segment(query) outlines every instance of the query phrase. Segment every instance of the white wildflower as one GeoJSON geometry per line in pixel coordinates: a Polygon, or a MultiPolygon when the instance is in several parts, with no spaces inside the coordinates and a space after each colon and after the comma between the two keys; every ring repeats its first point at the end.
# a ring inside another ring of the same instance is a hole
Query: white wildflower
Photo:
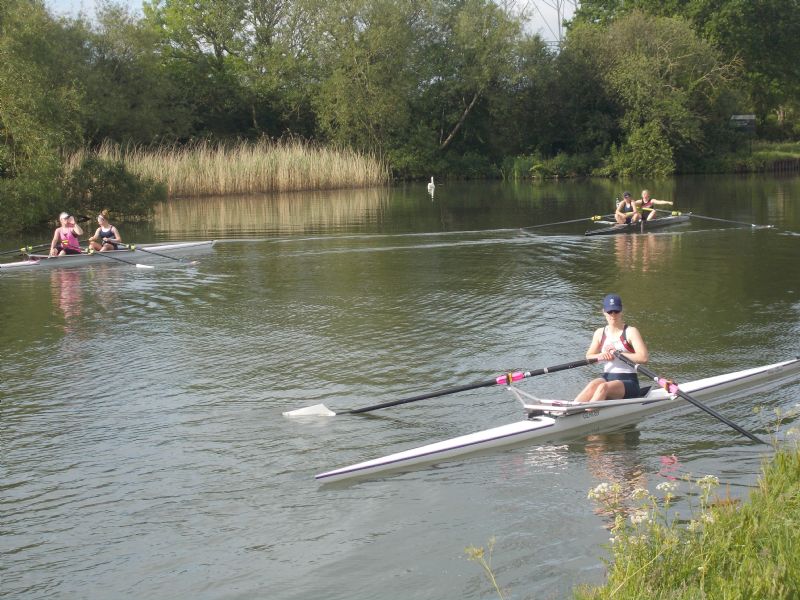
{"type": "Polygon", "coordinates": [[[678,484],[675,482],[662,482],[655,487],[660,491],[671,492],[678,488],[678,484]]]}
{"type": "Polygon", "coordinates": [[[649,495],[648,489],[637,487],[631,493],[631,498],[634,500],[639,500],[647,498],[649,495]]]}
{"type": "Polygon", "coordinates": [[[711,513],[705,512],[700,515],[700,520],[705,523],[714,523],[715,519],[713,514],[711,513]]]}
{"type": "Polygon", "coordinates": [[[697,480],[697,484],[702,488],[706,489],[710,489],[719,486],[719,480],[716,476],[712,475],[707,475],[697,480]]]}
{"type": "Polygon", "coordinates": [[[608,494],[610,489],[609,483],[604,482],[597,485],[596,487],[589,491],[588,496],[589,499],[598,499],[602,498],[608,494]]]}

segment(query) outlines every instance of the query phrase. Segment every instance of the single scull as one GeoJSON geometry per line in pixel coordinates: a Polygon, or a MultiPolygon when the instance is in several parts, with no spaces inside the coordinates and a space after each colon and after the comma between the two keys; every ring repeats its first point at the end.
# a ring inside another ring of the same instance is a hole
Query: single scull
{"type": "Polygon", "coordinates": [[[180,256],[208,250],[215,244],[215,240],[209,241],[181,242],[162,244],[144,244],[137,246],[133,249],[121,249],[101,253],[97,252],[90,254],[79,254],[51,257],[45,254],[30,254],[26,260],[9,263],[0,264],[0,269],[10,269],[79,267],[101,263],[111,264],[123,262],[131,262],[131,264],[156,262],[161,260],[157,254],[164,254],[169,256],[180,256]],[[109,260],[109,257],[114,257],[121,260],[109,260]]]}
{"type": "MultiPolygon", "coordinates": [[[[383,472],[404,470],[416,465],[426,464],[502,446],[510,446],[536,439],[543,443],[568,436],[602,431],[635,421],[646,415],[682,404],[683,400],[661,388],[649,389],[639,398],[578,404],[570,401],[546,400],[537,399],[512,385],[507,387],[522,404],[527,416],[524,420],[438,442],[318,474],[315,479],[326,482],[368,476],[383,472]]],[[[680,384],[678,389],[698,399],[723,399],[776,386],[795,378],[800,372],[800,358],[680,384]]]]}

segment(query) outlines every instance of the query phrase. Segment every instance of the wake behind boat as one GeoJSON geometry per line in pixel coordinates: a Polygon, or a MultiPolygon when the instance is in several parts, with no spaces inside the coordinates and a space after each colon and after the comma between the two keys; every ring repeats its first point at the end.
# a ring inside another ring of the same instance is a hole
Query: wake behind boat
{"type": "MultiPolygon", "coordinates": [[[[640,220],[635,223],[623,224],[612,224],[611,226],[599,229],[586,231],[584,236],[609,235],[635,233],[644,233],[685,222],[689,222],[692,213],[677,213],[647,221],[640,220]]],[[[604,220],[599,223],[606,223],[604,220]]]]}
{"type": "MultiPolygon", "coordinates": [[[[493,448],[511,446],[534,440],[547,442],[581,434],[608,430],[638,420],[646,415],[673,407],[683,402],[681,398],[661,388],[648,389],[641,398],[585,403],[567,401],[538,399],[509,384],[507,388],[521,402],[526,415],[524,420],[419,447],[318,474],[315,479],[325,482],[372,476],[381,473],[406,470],[412,467],[436,462],[493,448]]],[[[800,358],[685,383],[677,386],[681,393],[690,394],[696,399],[724,399],[777,386],[793,379],[800,373],[800,358]]]]}
{"type": "Polygon", "coordinates": [[[139,264],[149,264],[170,259],[180,260],[181,257],[210,250],[216,242],[214,239],[209,241],[180,242],[161,244],[144,244],[133,246],[127,249],[121,249],[104,252],[85,253],[52,257],[46,254],[29,254],[28,259],[10,263],[0,264],[0,269],[12,269],[81,267],[101,263],[111,264],[128,263],[135,266],[139,264]]]}

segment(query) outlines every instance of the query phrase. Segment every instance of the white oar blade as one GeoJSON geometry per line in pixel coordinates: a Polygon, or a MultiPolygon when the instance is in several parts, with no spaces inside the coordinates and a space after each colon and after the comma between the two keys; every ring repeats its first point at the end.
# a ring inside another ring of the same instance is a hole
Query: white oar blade
{"type": "Polygon", "coordinates": [[[137,263],[135,266],[138,268],[145,269],[152,269],[156,268],[154,266],[137,263]]]}
{"type": "Polygon", "coordinates": [[[327,408],[323,403],[291,411],[283,412],[283,416],[290,417],[322,416],[335,416],[336,413],[327,408]]]}

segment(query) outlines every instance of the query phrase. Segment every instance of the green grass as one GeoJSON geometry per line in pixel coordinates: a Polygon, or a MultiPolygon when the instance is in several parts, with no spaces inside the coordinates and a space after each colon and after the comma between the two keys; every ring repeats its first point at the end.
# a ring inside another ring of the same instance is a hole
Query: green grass
{"type": "Polygon", "coordinates": [[[582,587],[576,590],[575,597],[581,600],[618,599],[755,599],[786,600],[800,598],[800,449],[796,443],[777,452],[771,461],[765,464],[758,486],[742,504],[714,495],[718,481],[712,476],[661,486],[656,495],[642,490],[633,498],[622,498],[622,490],[603,484],[590,492],[590,497],[606,509],[614,511],[615,519],[611,532],[611,553],[606,584],[600,587],[582,587]],[[676,514],[669,507],[681,486],[698,489],[698,504],[687,518],[676,514]]]}
{"type": "Polygon", "coordinates": [[[789,159],[800,159],[800,142],[753,142],[752,154],[754,159],[766,162],[789,159]]]}

